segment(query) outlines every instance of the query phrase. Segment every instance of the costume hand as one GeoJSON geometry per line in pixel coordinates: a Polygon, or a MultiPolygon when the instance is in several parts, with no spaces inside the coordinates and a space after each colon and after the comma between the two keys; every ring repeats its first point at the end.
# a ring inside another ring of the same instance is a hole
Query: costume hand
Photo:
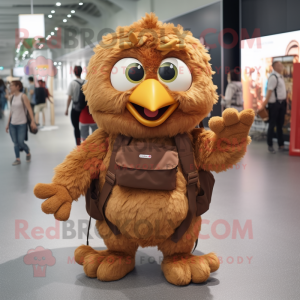
{"type": "Polygon", "coordinates": [[[250,128],[254,120],[255,114],[252,109],[246,109],[239,113],[235,108],[229,108],[223,111],[222,117],[212,117],[209,121],[209,126],[212,131],[216,134],[218,138],[223,138],[224,142],[236,144],[236,142],[240,143],[247,138],[250,128]]]}
{"type": "Polygon", "coordinates": [[[73,201],[67,189],[63,186],[54,183],[46,184],[38,183],[34,188],[34,192],[35,196],[41,199],[48,199],[43,202],[41,207],[43,212],[47,214],[54,214],[55,219],[62,221],[68,220],[70,213],[72,201],[73,201]]]}

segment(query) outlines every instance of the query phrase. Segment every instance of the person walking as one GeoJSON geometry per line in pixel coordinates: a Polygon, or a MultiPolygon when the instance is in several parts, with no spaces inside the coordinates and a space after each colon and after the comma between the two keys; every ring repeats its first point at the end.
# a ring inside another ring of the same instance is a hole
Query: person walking
{"type": "Polygon", "coordinates": [[[72,105],[71,116],[71,121],[74,128],[74,133],[76,142],[76,146],[81,144],[81,137],[79,125],[79,118],[81,113],[81,109],[79,103],[79,96],[81,87],[84,82],[84,81],[81,77],[82,70],[81,66],[75,66],[74,69],[74,73],[76,77],[76,79],[71,82],[68,88],[67,96],[68,94],[67,106],[66,110],[65,115],[68,116],[68,111],[71,101],[73,101],[72,105]]]}
{"type": "Polygon", "coordinates": [[[225,95],[220,95],[222,99],[221,104],[226,108],[234,108],[238,110],[239,112],[243,110],[243,95],[242,84],[240,79],[240,75],[238,74],[233,70],[232,70],[227,74],[227,78],[228,84],[226,88],[225,95]]]}
{"type": "Polygon", "coordinates": [[[33,113],[30,104],[30,102],[26,95],[22,93],[23,87],[21,81],[12,81],[10,85],[10,89],[12,94],[10,107],[11,107],[8,123],[6,127],[6,132],[9,132],[12,140],[14,144],[14,148],[16,159],[13,163],[13,166],[21,164],[20,157],[20,151],[24,150],[26,153],[26,161],[30,163],[31,157],[30,149],[24,141],[27,140],[27,110],[31,118],[31,122],[30,126],[32,129],[36,129],[36,125],[34,121],[33,113]]]}
{"type": "Polygon", "coordinates": [[[286,99],[287,95],[285,83],[282,75],[284,68],[283,64],[279,60],[272,63],[273,71],[270,75],[268,79],[268,88],[265,101],[262,104],[262,105],[258,111],[262,111],[268,104],[269,114],[269,126],[267,135],[267,139],[268,149],[270,153],[275,154],[276,152],[273,147],[273,143],[274,129],[276,125],[277,140],[279,148],[277,149],[280,151],[284,151],[284,143],[282,127],[283,127],[286,110],[286,99]]]}
{"type": "Polygon", "coordinates": [[[7,92],[6,87],[4,82],[1,78],[0,81],[0,120],[4,114],[4,112],[6,104],[6,94],[7,92]]]}

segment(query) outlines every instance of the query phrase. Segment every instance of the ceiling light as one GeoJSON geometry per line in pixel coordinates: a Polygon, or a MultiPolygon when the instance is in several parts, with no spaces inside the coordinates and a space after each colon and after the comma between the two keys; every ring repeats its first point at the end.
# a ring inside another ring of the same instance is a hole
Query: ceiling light
{"type": "Polygon", "coordinates": [[[59,62],[58,65],[61,65],[61,62],[59,62]]]}
{"type": "Polygon", "coordinates": [[[49,16],[48,14],[48,18],[52,18],[52,17],[51,13],[49,16]]]}
{"type": "Polygon", "coordinates": [[[55,13],[55,10],[51,10],[51,13],[55,13]]]}
{"type": "Polygon", "coordinates": [[[55,27],[55,30],[58,30],[58,27],[55,27]]]}
{"type": "Polygon", "coordinates": [[[51,32],[51,35],[54,35],[54,32],[51,32]]]}
{"type": "Polygon", "coordinates": [[[57,65],[57,62],[54,62],[54,65],[57,65]]]}
{"type": "Polygon", "coordinates": [[[67,19],[63,19],[63,22],[67,22],[67,19]]]}
{"type": "Polygon", "coordinates": [[[71,10],[71,13],[75,13],[75,10],[71,10]]]}
{"type": "Polygon", "coordinates": [[[81,3],[80,1],[79,5],[83,5],[82,1],[81,3]]]}
{"type": "Polygon", "coordinates": [[[69,14],[66,16],[70,18],[72,16],[69,14]]]}
{"type": "Polygon", "coordinates": [[[61,6],[61,4],[62,3],[58,2],[57,1],[56,6],[61,6]]]}

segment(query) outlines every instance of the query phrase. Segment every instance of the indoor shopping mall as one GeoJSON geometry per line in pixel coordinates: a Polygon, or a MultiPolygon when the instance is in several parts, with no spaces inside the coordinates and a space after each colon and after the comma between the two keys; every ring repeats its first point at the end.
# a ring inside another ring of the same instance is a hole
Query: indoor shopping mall
{"type": "Polygon", "coordinates": [[[0,299],[10,300],[43,299],[99,299],[136,300],[145,299],[265,300],[300,299],[300,233],[300,83],[300,1],[294,0],[60,0],[0,0],[0,226],[2,230],[0,246],[0,299]]]}

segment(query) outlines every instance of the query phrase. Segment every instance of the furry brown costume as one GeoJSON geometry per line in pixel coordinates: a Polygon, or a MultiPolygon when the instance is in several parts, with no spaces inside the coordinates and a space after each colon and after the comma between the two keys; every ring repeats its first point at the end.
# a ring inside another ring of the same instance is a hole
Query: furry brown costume
{"type": "MultiPolygon", "coordinates": [[[[50,198],[42,204],[43,212],[54,215],[57,220],[68,220],[70,213],[72,201],[85,194],[91,183],[91,178],[100,178],[100,189],[104,183],[113,145],[118,133],[133,137],[132,144],[144,141],[174,145],[173,136],[179,133],[188,132],[193,144],[195,164],[205,170],[223,171],[239,161],[246,153],[246,146],[250,143],[249,130],[254,118],[253,110],[245,110],[240,113],[233,109],[225,110],[222,117],[212,117],[209,123],[211,131],[194,128],[212,109],[218,98],[212,80],[212,71],[209,62],[210,58],[203,46],[188,32],[184,32],[181,26],[176,27],[172,24],[162,24],[153,13],[126,27],[118,27],[116,33],[107,35],[95,49],[95,54],[91,59],[89,65],[88,81],[83,87],[90,110],[99,128],[81,146],[70,153],[62,164],[55,168],[55,175],[51,184],[37,184],[34,191],[36,196],[43,199],[50,198]],[[129,98],[139,85],[122,93],[112,87],[110,77],[111,70],[116,62],[125,57],[137,58],[145,69],[144,83],[147,79],[158,80],[157,70],[162,60],[168,57],[175,57],[185,62],[192,74],[192,84],[186,92],[175,92],[162,85],[179,106],[163,123],[156,127],[143,126],[126,108],[126,104],[130,102],[129,98]]],[[[195,217],[187,232],[178,243],[172,242],[170,238],[175,228],[185,219],[188,208],[186,193],[186,181],[179,166],[176,182],[176,189],[172,191],[133,189],[115,185],[105,210],[106,216],[113,224],[123,224],[126,218],[132,220],[125,228],[120,227],[121,235],[115,236],[110,230],[106,222],[97,221],[96,225],[107,247],[106,251],[97,251],[89,246],[79,246],[75,252],[75,260],[82,265],[87,276],[107,281],[120,279],[135,267],[135,254],[138,247],[157,246],[164,256],[162,269],[167,280],[176,285],[185,285],[191,282],[199,283],[207,280],[210,274],[220,268],[217,256],[212,253],[201,256],[192,255],[191,252],[200,230],[201,218],[195,217]],[[141,224],[137,237],[134,226],[141,220],[147,220],[157,230],[147,237],[148,227],[141,224]],[[174,226],[170,226],[168,219],[172,221],[174,226]]]]}

